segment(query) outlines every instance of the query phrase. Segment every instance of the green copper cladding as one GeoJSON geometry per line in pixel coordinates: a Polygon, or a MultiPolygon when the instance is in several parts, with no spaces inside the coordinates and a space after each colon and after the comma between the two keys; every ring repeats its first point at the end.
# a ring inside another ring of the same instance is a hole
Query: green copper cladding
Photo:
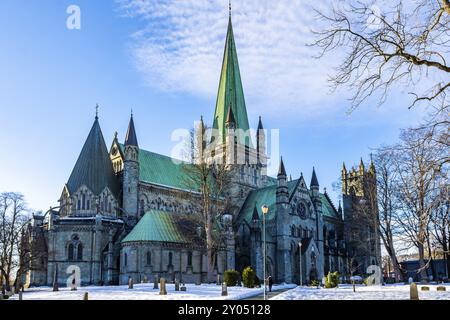
{"type": "MultiPolygon", "coordinates": [[[[225,141],[226,133],[226,122],[230,106],[235,119],[236,129],[240,129],[246,132],[249,130],[249,124],[245,102],[243,89],[240,72],[236,47],[234,39],[231,17],[230,15],[224,53],[223,62],[217,98],[215,113],[213,121],[213,128],[219,131],[223,142],[225,141]]],[[[237,141],[241,144],[252,148],[252,142],[250,137],[246,138],[246,135],[238,131],[237,134],[237,141]]]]}
{"type": "Polygon", "coordinates": [[[183,234],[179,227],[174,213],[157,210],[150,210],[140,219],[138,223],[126,237],[122,241],[122,243],[143,241],[162,242],[179,243],[188,244],[192,242],[189,237],[183,234]]]}
{"type": "MultiPolygon", "coordinates": [[[[270,208],[266,219],[270,220],[275,218],[276,210],[276,194],[277,186],[273,185],[267,187],[255,190],[251,192],[244,203],[238,216],[236,224],[238,225],[244,220],[250,223],[253,218],[255,207],[258,212],[259,217],[262,217],[261,209],[262,205],[266,205],[270,208]]],[[[327,196],[322,193],[319,194],[322,205],[322,212],[323,216],[335,219],[340,219],[340,216],[331,203],[327,196]]],[[[288,182],[288,189],[290,198],[298,187],[299,180],[297,179],[288,182]]]]}

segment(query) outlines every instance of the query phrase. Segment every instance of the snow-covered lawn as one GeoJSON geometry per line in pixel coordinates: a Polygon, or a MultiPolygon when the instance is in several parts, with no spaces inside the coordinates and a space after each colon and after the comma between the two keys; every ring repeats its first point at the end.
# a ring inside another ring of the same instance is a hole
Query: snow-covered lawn
{"type": "MultiPolygon", "coordinates": [[[[395,285],[375,286],[356,285],[356,292],[353,292],[352,285],[340,285],[339,288],[329,289],[320,289],[308,287],[297,287],[275,296],[272,300],[404,300],[410,298],[410,285],[396,284],[395,285]]],[[[446,292],[437,291],[437,285],[424,285],[430,287],[430,291],[421,291],[422,285],[418,284],[419,299],[424,300],[450,300],[450,284],[438,285],[446,287],[446,292]]]]}
{"type": "MultiPolygon", "coordinates": [[[[159,289],[153,289],[153,282],[146,284],[138,284],[134,285],[134,289],[128,289],[128,286],[100,286],[81,287],[76,291],[70,291],[70,288],[62,288],[57,292],[53,292],[51,287],[28,288],[23,294],[23,300],[82,300],[85,292],[88,292],[89,300],[238,300],[257,296],[263,293],[263,288],[258,288],[252,289],[241,287],[228,287],[228,296],[221,297],[221,286],[207,284],[203,284],[198,286],[194,284],[186,284],[187,292],[175,291],[175,284],[170,284],[166,285],[168,295],[159,295],[159,289]]],[[[297,285],[274,285],[273,290],[278,290],[294,288],[297,285]]],[[[17,294],[9,298],[12,300],[18,300],[17,294]]]]}

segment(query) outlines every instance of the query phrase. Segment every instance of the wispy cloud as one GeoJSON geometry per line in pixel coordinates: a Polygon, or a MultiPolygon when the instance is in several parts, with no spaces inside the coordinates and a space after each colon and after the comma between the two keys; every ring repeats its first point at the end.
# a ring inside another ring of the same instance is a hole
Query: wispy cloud
{"type": "MultiPolygon", "coordinates": [[[[312,60],[314,50],[306,45],[311,41],[311,28],[314,22],[310,1],[279,0],[275,1],[247,0],[233,3],[233,22],[242,77],[247,98],[262,107],[277,111],[297,108],[301,104],[304,111],[320,102],[332,99],[327,93],[326,78],[332,62],[312,60]]],[[[192,0],[175,1],[169,0],[119,0],[120,13],[125,16],[142,19],[143,27],[133,35],[133,46],[132,51],[137,69],[144,74],[147,84],[162,90],[184,92],[205,97],[214,97],[217,91],[228,19],[228,1],[192,0]]]]}
{"type": "MultiPolygon", "coordinates": [[[[279,115],[288,111],[292,118],[301,121],[320,119],[331,124],[335,121],[344,117],[349,104],[346,98],[346,90],[331,95],[327,80],[339,60],[339,54],[319,60],[313,58],[317,53],[314,48],[307,45],[313,41],[312,29],[317,29],[317,23],[313,8],[327,10],[331,1],[253,0],[233,1],[233,22],[242,78],[248,106],[258,106],[258,112],[273,115],[279,115]]],[[[138,71],[142,73],[148,85],[162,91],[186,93],[201,97],[214,98],[217,92],[228,20],[228,0],[117,0],[120,14],[126,17],[137,19],[142,22],[142,27],[133,34],[131,48],[134,63],[138,71]]],[[[400,112],[406,109],[402,104],[395,108],[400,112]]],[[[385,121],[385,117],[378,111],[379,121],[385,121]]],[[[392,122],[398,121],[399,117],[390,117],[392,122]]]]}

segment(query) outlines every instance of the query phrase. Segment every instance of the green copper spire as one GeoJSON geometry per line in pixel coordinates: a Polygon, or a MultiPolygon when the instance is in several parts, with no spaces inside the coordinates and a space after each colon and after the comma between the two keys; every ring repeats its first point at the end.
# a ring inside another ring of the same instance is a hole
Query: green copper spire
{"type": "Polygon", "coordinates": [[[250,137],[246,138],[245,132],[249,131],[249,125],[243,90],[240,73],[238,60],[234,38],[231,17],[230,13],[223,61],[219,87],[213,124],[213,128],[219,131],[223,142],[225,141],[226,133],[226,123],[230,108],[232,108],[232,113],[235,119],[235,129],[240,129],[244,132],[236,131],[237,141],[241,144],[252,148],[252,143],[250,137]]]}

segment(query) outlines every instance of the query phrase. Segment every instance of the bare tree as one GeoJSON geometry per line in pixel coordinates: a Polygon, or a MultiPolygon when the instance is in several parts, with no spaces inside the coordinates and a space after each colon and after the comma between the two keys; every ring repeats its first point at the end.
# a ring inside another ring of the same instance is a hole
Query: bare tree
{"type": "Polygon", "coordinates": [[[336,51],[343,49],[344,57],[330,81],[334,88],[347,85],[353,93],[351,111],[358,107],[371,96],[377,95],[380,104],[384,103],[391,90],[407,90],[414,97],[410,107],[420,102],[435,103],[439,113],[448,109],[449,103],[448,95],[450,91],[450,66],[447,61],[450,53],[450,6],[448,0],[417,0],[405,2],[399,0],[383,2],[382,8],[376,6],[374,1],[366,0],[332,3],[328,12],[315,10],[324,27],[313,32],[318,36],[312,44],[320,49],[319,59],[332,52],[336,56],[336,51]],[[424,80],[432,82],[427,88],[423,87],[424,80]]]}
{"type": "Polygon", "coordinates": [[[377,198],[379,213],[379,217],[378,226],[379,234],[389,258],[390,264],[392,264],[395,274],[399,277],[401,281],[404,281],[405,274],[401,267],[397,257],[397,251],[396,246],[400,229],[395,217],[399,209],[399,205],[396,198],[397,184],[398,178],[394,160],[395,154],[387,147],[378,149],[373,158],[373,162],[375,166],[377,174],[377,198]]]}
{"type": "Polygon", "coordinates": [[[450,275],[450,188],[448,176],[448,170],[444,170],[442,177],[439,180],[438,191],[437,189],[438,195],[435,202],[430,219],[431,228],[430,229],[431,236],[435,239],[436,249],[442,252],[442,257],[446,260],[447,268],[447,279],[450,275]]]}
{"type": "Polygon", "coordinates": [[[205,153],[205,137],[206,128],[201,124],[200,132],[191,131],[191,141],[188,142],[189,150],[186,154],[191,161],[183,165],[183,170],[185,174],[182,182],[191,190],[197,192],[198,196],[196,209],[192,215],[183,218],[190,220],[197,227],[203,230],[207,254],[207,281],[213,281],[213,273],[217,258],[218,251],[223,249],[225,236],[225,230],[221,227],[222,217],[228,205],[226,198],[225,191],[230,183],[230,173],[229,168],[224,161],[220,162],[215,162],[210,155],[205,153]]]}
{"type": "Polygon", "coordinates": [[[395,162],[396,170],[398,174],[398,182],[397,187],[398,193],[397,197],[401,206],[396,217],[396,221],[401,228],[403,240],[415,246],[418,251],[420,267],[418,271],[424,280],[426,277],[426,270],[429,260],[425,264],[425,251],[429,243],[429,231],[431,215],[436,202],[437,192],[439,186],[438,181],[442,174],[442,165],[435,159],[440,159],[445,149],[437,148],[428,129],[416,130],[418,129],[409,129],[403,131],[401,137],[401,143],[395,147],[396,153],[395,162]]]}
{"type": "Polygon", "coordinates": [[[7,290],[10,290],[10,284],[13,279],[14,273],[18,269],[20,269],[20,256],[21,250],[20,246],[22,233],[29,221],[29,212],[22,194],[10,192],[5,192],[0,194],[0,264],[1,280],[5,282],[7,290]]]}

